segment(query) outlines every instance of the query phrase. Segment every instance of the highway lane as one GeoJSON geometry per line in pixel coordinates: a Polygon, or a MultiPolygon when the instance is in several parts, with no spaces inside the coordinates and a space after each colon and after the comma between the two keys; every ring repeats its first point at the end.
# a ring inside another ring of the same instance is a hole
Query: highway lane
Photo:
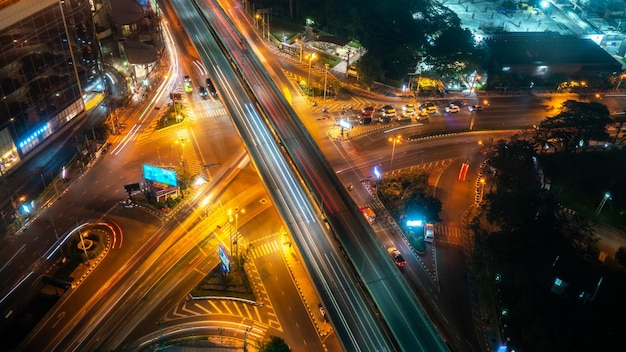
{"type": "MultiPolygon", "coordinates": [[[[460,351],[470,351],[481,350],[485,344],[480,324],[475,325],[475,316],[472,311],[471,292],[466,261],[469,255],[465,243],[456,244],[443,233],[436,233],[436,244],[427,246],[427,255],[416,255],[403,239],[395,236],[396,232],[383,221],[373,225],[379,238],[385,246],[394,246],[399,249],[408,263],[403,272],[411,287],[440,329],[445,332],[451,345],[460,351]],[[434,255],[434,267],[426,261],[433,260],[434,255]]],[[[460,223],[463,213],[473,203],[476,177],[476,167],[484,158],[478,141],[483,140],[507,138],[512,132],[476,132],[410,141],[404,140],[396,146],[393,170],[415,166],[417,161],[426,166],[433,162],[451,159],[455,161],[445,169],[439,178],[436,194],[444,205],[440,215],[445,224],[452,222],[460,223]],[[460,163],[468,158],[472,166],[466,182],[457,181],[460,163]]],[[[367,176],[357,170],[370,170],[373,165],[382,164],[381,169],[388,172],[391,149],[391,145],[387,141],[388,133],[382,130],[364,137],[342,142],[333,142],[339,153],[347,143],[359,151],[359,155],[349,159],[343,159],[333,166],[337,169],[346,170],[339,174],[344,183],[353,182],[356,187],[352,194],[361,200],[361,205],[372,201],[371,197],[358,182],[367,176]],[[356,160],[360,161],[361,165],[356,164],[356,160]]]]}
{"type": "MultiPolygon", "coordinates": [[[[258,113],[253,102],[245,103],[247,91],[238,92],[232,89],[234,78],[226,79],[224,78],[236,76],[226,58],[222,58],[218,75],[223,71],[230,74],[217,78],[225,90],[221,96],[229,107],[233,118],[245,140],[247,132],[253,134],[249,146],[249,150],[254,159],[260,174],[265,180],[268,190],[283,213],[288,225],[296,237],[296,241],[308,241],[308,247],[300,247],[306,258],[315,255],[321,264],[311,270],[318,288],[326,299],[328,313],[333,317],[340,319],[350,319],[350,324],[343,323],[335,326],[343,341],[356,341],[349,342],[351,346],[357,341],[366,341],[349,349],[368,349],[389,350],[390,342],[385,340],[374,314],[365,310],[369,306],[361,304],[352,307],[346,299],[346,294],[358,298],[363,303],[364,297],[355,288],[359,286],[349,277],[342,276],[346,268],[334,270],[337,266],[343,265],[331,248],[324,248],[331,243],[325,241],[324,225],[320,221],[318,215],[307,209],[315,208],[307,194],[302,189],[302,182],[291,175],[292,171],[272,133],[268,130],[264,120],[258,113]],[[337,312],[337,303],[351,308],[343,312],[337,312]],[[355,335],[353,331],[358,327],[368,332],[355,335]],[[327,279],[319,280],[321,272],[329,275],[327,279]],[[318,244],[311,243],[317,237],[318,244]],[[336,293],[344,293],[337,297],[336,293]],[[226,85],[227,80],[231,85],[226,85]]],[[[190,18],[183,4],[174,3],[181,18],[190,18]]],[[[231,39],[230,45],[238,47],[241,43],[239,38],[231,39]]],[[[246,71],[244,74],[248,79],[259,73],[246,71]]],[[[197,43],[200,53],[204,52],[203,43],[197,43]]],[[[192,29],[187,26],[188,33],[194,38],[192,29]]],[[[200,33],[206,33],[207,28],[200,28],[200,33]]],[[[257,88],[268,83],[260,81],[263,85],[253,85],[257,88]]],[[[211,23],[218,23],[217,19],[211,19],[211,23]]],[[[233,58],[241,53],[233,53],[233,58]]]]}
{"type": "MultiPolygon", "coordinates": [[[[238,63],[239,57],[247,54],[235,51],[239,37],[231,41],[230,53],[243,72],[249,86],[255,87],[255,94],[265,111],[267,117],[289,153],[300,174],[318,197],[317,201],[323,208],[326,216],[348,255],[352,257],[353,264],[363,280],[400,347],[406,349],[418,347],[425,350],[446,349],[442,341],[433,329],[432,325],[419,306],[403,279],[398,277],[397,269],[389,262],[387,253],[373,239],[373,234],[356,208],[336,179],[332,171],[302,125],[298,124],[294,112],[286,106],[286,102],[274,86],[267,86],[268,77],[261,71],[255,74],[248,69],[259,65],[252,57],[238,63]]],[[[230,35],[227,30],[219,34],[224,39],[230,35]]]]}

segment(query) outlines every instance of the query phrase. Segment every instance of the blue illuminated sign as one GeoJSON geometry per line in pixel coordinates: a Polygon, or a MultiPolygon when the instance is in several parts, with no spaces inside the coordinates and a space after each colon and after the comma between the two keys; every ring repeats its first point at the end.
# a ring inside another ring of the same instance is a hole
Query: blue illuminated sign
{"type": "Polygon", "coordinates": [[[145,180],[157,182],[172,186],[177,186],[177,177],[175,171],[159,168],[149,165],[143,164],[143,171],[145,180]]]}
{"type": "Polygon", "coordinates": [[[219,257],[222,263],[222,267],[224,271],[229,272],[230,272],[230,260],[226,252],[225,248],[221,245],[218,246],[218,251],[219,257]]]}
{"type": "Polygon", "coordinates": [[[382,175],[381,171],[378,166],[375,166],[373,170],[374,175],[377,179],[381,179],[382,175]]]}

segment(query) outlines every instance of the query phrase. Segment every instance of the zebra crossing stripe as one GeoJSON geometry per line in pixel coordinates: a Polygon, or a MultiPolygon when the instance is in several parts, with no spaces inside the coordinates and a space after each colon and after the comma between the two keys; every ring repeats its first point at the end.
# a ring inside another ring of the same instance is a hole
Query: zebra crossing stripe
{"type": "Polygon", "coordinates": [[[222,301],[221,303],[222,307],[224,307],[226,311],[227,311],[229,315],[233,315],[233,313],[231,309],[229,307],[227,303],[229,302],[225,301],[222,301]]]}
{"type": "MultiPolygon", "coordinates": [[[[213,312],[205,308],[204,306],[197,303],[193,303],[195,304],[193,305],[202,311],[206,314],[209,315],[213,313],[213,312]]],[[[217,311],[217,308],[212,302],[208,302],[211,303],[216,309],[217,311]]],[[[219,313],[219,310],[218,311],[219,313]]]]}
{"type": "MultiPolygon", "coordinates": [[[[216,304],[211,300],[208,301],[208,302],[217,312],[221,314],[222,312],[216,304]]],[[[207,312],[207,314],[211,314],[209,313],[207,312]]]]}

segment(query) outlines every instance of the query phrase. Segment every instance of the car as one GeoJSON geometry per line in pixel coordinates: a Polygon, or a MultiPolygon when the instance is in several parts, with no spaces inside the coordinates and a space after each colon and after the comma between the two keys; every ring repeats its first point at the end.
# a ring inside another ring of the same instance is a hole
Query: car
{"type": "Polygon", "coordinates": [[[449,106],[445,108],[445,111],[449,113],[457,113],[461,110],[459,106],[455,105],[453,106],[449,106]]]}
{"type": "Polygon", "coordinates": [[[476,105],[472,105],[468,106],[468,110],[471,112],[475,112],[484,110],[482,105],[474,104],[476,105]]]}
{"type": "Polygon", "coordinates": [[[208,96],[208,92],[205,87],[200,87],[199,90],[199,95],[202,97],[206,97],[208,96]]]}
{"type": "Polygon", "coordinates": [[[421,122],[428,122],[429,120],[429,114],[427,111],[423,110],[418,114],[416,116],[416,121],[421,122]]]}
{"type": "Polygon", "coordinates": [[[419,107],[420,110],[422,110],[426,109],[430,107],[435,107],[435,104],[431,102],[426,102],[422,104],[419,107]]]}
{"type": "Polygon", "coordinates": [[[408,111],[410,110],[415,111],[416,109],[416,105],[414,104],[406,104],[402,109],[403,113],[404,111],[408,111]]]}
{"type": "Polygon", "coordinates": [[[395,112],[395,110],[394,106],[390,105],[386,105],[384,106],[379,110],[384,113],[385,112],[389,110],[394,110],[395,112]]]}
{"type": "Polygon", "coordinates": [[[366,115],[370,115],[370,116],[372,115],[374,111],[374,107],[370,106],[369,107],[365,107],[362,111],[362,113],[366,115]]]}
{"type": "Polygon", "coordinates": [[[395,247],[389,247],[388,250],[389,253],[392,257],[397,266],[400,268],[404,267],[406,265],[406,261],[395,247]]]}
{"type": "Polygon", "coordinates": [[[389,109],[388,109],[384,111],[383,111],[382,115],[388,117],[392,119],[396,117],[396,110],[393,108],[389,109]]]}
{"type": "Polygon", "coordinates": [[[382,123],[390,123],[391,121],[391,117],[388,116],[383,114],[379,118],[379,122],[382,123]]]}
{"type": "Polygon", "coordinates": [[[408,118],[412,118],[414,115],[415,117],[415,108],[403,108],[402,115],[403,117],[408,118]]]}
{"type": "Polygon", "coordinates": [[[427,114],[434,114],[438,112],[438,108],[435,106],[429,106],[427,107],[421,110],[421,111],[426,113],[427,114]]]}
{"type": "Polygon", "coordinates": [[[184,76],[183,87],[185,92],[189,93],[193,90],[192,88],[190,76],[186,76],[188,75],[184,76]]]}
{"type": "Polygon", "coordinates": [[[211,79],[207,77],[206,79],[207,89],[211,95],[212,96],[217,96],[217,91],[211,79]]]}
{"type": "Polygon", "coordinates": [[[450,107],[455,106],[457,106],[462,107],[467,105],[467,101],[463,100],[464,101],[451,101],[449,104],[450,107]]]}
{"type": "Polygon", "coordinates": [[[425,242],[431,243],[434,242],[434,225],[431,223],[426,223],[424,227],[424,238],[425,242]]]}
{"type": "Polygon", "coordinates": [[[324,308],[322,305],[323,304],[318,304],[318,308],[322,316],[325,320],[327,320],[327,316],[324,308]]]}
{"type": "Polygon", "coordinates": [[[372,120],[372,116],[364,113],[360,113],[358,116],[358,118],[359,124],[364,125],[371,124],[372,120]]]}

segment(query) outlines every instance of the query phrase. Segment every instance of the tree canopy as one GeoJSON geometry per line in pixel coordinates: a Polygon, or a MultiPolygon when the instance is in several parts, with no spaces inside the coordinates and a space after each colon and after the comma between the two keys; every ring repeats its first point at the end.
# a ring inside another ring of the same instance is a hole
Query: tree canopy
{"type": "Polygon", "coordinates": [[[275,336],[270,336],[268,341],[261,343],[258,349],[259,352],[291,352],[290,348],[287,344],[283,338],[275,336]]]}
{"type": "Polygon", "coordinates": [[[428,179],[429,175],[423,170],[411,170],[405,169],[394,175],[385,176],[378,187],[378,195],[381,201],[386,205],[390,212],[397,220],[405,216],[412,216],[421,217],[430,222],[440,221],[439,214],[442,207],[440,200],[428,194],[430,189],[428,185],[428,179]]]}
{"type": "MultiPolygon", "coordinates": [[[[461,28],[461,22],[457,15],[441,4],[430,0],[398,0],[391,2],[375,0],[345,0],[341,1],[327,0],[301,0],[298,4],[300,10],[299,15],[314,20],[319,29],[357,40],[368,50],[357,64],[361,77],[365,82],[378,81],[396,81],[401,80],[414,69],[420,57],[425,57],[438,73],[446,75],[461,73],[474,68],[480,53],[474,46],[474,41],[470,32],[461,28]]],[[[288,7],[284,0],[274,1],[288,7]]]]}
{"type": "Polygon", "coordinates": [[[606,106],[597,102],[581,102],[573,100],[568,100],[562,104],[561,111],[556,115],[552,117],[548,117],[539,124],[535,138],[537,143],[541,145],[548,144],[567,153],[572,153],[578,150],[584,151],[588,147],[591,140],[604,141],[610,140],[606,127],[614,122],[610,118],[610,112],[606,106]]]}

